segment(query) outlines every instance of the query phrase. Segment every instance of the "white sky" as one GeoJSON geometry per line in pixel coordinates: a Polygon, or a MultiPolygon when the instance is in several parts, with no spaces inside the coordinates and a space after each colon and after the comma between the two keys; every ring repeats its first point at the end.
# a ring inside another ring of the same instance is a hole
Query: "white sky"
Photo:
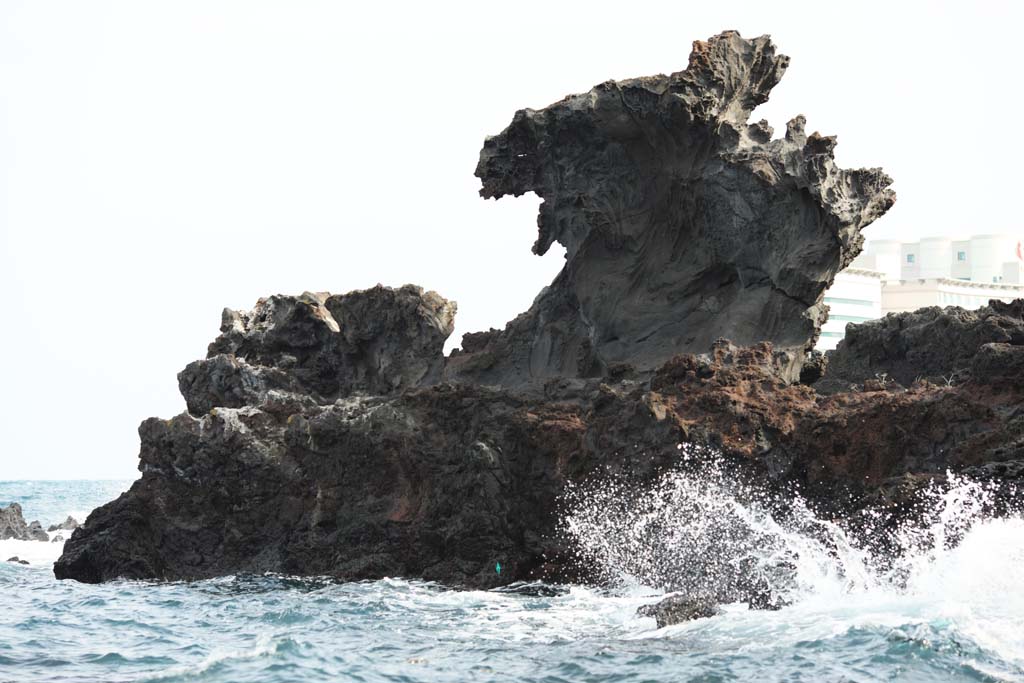
{"type": "Polygon", "coordinates": [[[501,131],[519,107],[539,107],[605,80],[674,71],[685,67],[692,42],[732,27],[749,37],[768,33],[793,63],[770,101],[756,112],[781,132],[792,115],[806,114],[809,130],[839,135],[838,160],[844,166],[883,166],[896,180],[897,206],[865,234],[871,238],[1020,231],[1023,5],[1009,2],[586,2],[444,3],[240,2],[51,2],[4,0],[0,4],[0,290],[4,298],[0,339],[0,479],[134,477],[138,451],[137,424],[147,416],[169,417],[184,410],[175,375],[216,336],[222,307],[249,308],[260,295],[417,283],[459,302],[456,334],[499,326],[524,309],[560,267],[561,253],[534,257],[536,198],[482,201],[473,172],[484,136],[501,131]]]}

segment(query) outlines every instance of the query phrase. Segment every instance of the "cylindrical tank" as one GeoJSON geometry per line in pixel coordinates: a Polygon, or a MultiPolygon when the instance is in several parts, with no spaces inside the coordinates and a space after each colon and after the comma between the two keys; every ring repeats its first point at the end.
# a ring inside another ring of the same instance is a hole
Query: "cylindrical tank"
{"type": "Polygon", "coordinates": [[[897,240],[871,240],[868,245],[867,253],[873,258],[873,269],[882,272],[886,281],[900,281],[901,265],[901,242],[897,240]]]}
{"type": "Polygon", "coordinates": [[[925,279],[949,278],[951,274],[952,248],[952,240],[942,237],[929,237],[920,240],[918,256],[919,278],[925,279]]]}
{"type": "Polygon", "coordinates": [[[980,283],[991,283],[999,281],[1003,273],[1003,264],[1016,258],[1014,252],[1016,240],[1007,235],[994,234],[972,236],[970,242],[971,280],[980,283]]]}

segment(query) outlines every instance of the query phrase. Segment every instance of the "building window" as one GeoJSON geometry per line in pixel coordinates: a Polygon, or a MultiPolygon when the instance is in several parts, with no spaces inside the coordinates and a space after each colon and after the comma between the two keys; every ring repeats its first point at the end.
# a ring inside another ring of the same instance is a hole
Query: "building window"
{"type": "Polygon", "coordinates": [[[958,251],[957,254],[957,260],[962,262],[967,260],[966,259],[966,252],[964,251],[958,251]]]}
{"type": "Polygon", "coordinates": [[[911,253],[906,255],[906,262],[909,264],[913,264],[915,261],[915,255],[911,253]]]}
{"type": "Polygon", "coordinates": [[[830,304],[834,303],[839,304],[845,304],[865,306],[873,306],[876,302],[868,300],[826,296],[823,301],[830,304]]]}

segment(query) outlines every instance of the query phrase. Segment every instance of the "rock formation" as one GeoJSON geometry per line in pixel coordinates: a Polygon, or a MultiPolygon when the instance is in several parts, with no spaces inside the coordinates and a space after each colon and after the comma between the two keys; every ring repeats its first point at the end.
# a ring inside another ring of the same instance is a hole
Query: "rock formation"
{"type": "Polygon", "coordinates": [[[200,416],[215,407],[239,407],[255,404],[270,391],[295,393],[322,404],[356,393],[383,394],[436,382],[441,377],[444,361],[442,346],[454,327],[455,304],[413,285],[395,289],[378,286],[368,290],[339,295],[305,293],[298,297],[277,295],[258,301],[253,311],[223,311],[220,336],[210,345],[207,359],[191,363],[179,375],[179,386],[190,412],[200,416]]]}
{"type": "MultiPolygon", "coordinates": [[[[625,476],[640,483],[679,463],[678,443],[709,445],[741,475],[801,487],[809,498],[839,516],[900,503],[907,475],[925,480],[965,467],[1007,479],[1024,470],[1020,406],[1023,383],[887,386],[823,397],[807,386],[825,367],[820,358],[806,358],[824,314],[822,291],[861,248],[860,230],[892,205],[889,178],[878,170],[842,171],[832,161],[833,138],[804,134],[802,118],[793,119],[783,140],[746,119],[781,77],[787,63],[766,38],[746,40],[727,32],[696,45],[686,72],[606,84],[538,111],[521,111],[504,133],[485,142],[478,171],[487,197],[535,191],[543,197],[537,253],[559,240],[567,249],[566,267],[528,310],[502,330],[466,335],[461,350],[444,360],[441,347],[451,331],[455,305],[415,287],[263,298],[251,312],[228,311],[206,359],[190,364],[178,377],[188,411],[169,420],[151,418],[141,425],[140,479],[118,499],[94,511],[68,541],[55,569],[56,577],[95,582],[118,578],[195,579],[242,572],[276,572],[358,579],[405,575],[470,586],[494,586],[527,579],[589,580],[557,525],[565,484],[597,476],[625,476]]],[[[992,347],[971,360],[981,368],[991,366],[1006,349],[992,347]]]]}
{"type": "Polygon", "coordinates": [[[858,383],[884,376],[907,387],[917,379],[940,383],[955,383],[974,373],[984,382],[1000,383],[1013,372],[1012,366],[1024,363],[1024,301],[1020,300],[1007,304],[994,299],[986,306],[976,310],[966,310],[959,307],[929,307],[912,312],[888,315],[878,320],[848,327],[846,335],[835,351],[829,353],[828,377],[830,381],[858,383]]]}
{"type": "Polygon", "coordinates": [[[63,531],[71,531],[78,527],[79,523],[72,516],[68,516],[64,521],[58,524],[50,525],[47,529],[48,532],[63,531]]]}
{"type": "Polygon", "coordinates": [[[717,604],[711,602],[697,601],[685,595],[675,595],[664,599],[655,604],[643,606],[637,610],[637,615],[655,618],[657,627],[660,628],[702,618],[708,618],[719,614],[720,610],[717,604]]]}
{"type": "Polygon", "coordinates": [[[705,352],[718,337],[746,345],[769,340],[780,355],[783,376],[796,381],[807,352],[814,346],[825,311],[822,293],[862,249],[860,230],[882,215],[894,202],[890,178],[879,169],[842,170],[832,161],[836,138],[805,133],[803,116],[792,119],[783,138],[774,139],[767,122],[747,123],[751,114],[783,76],[789,62],[766,37],[746,41],[733,31],[694,44],[687,70],[672,74],[603,83],[586,93],[570,96],[540,111],[520,110],[503,133],[486,140],[476,172],[483,182],[481,196],[498,198],[533,191],[542,198],[534,253],[543,254],[557,241],[566,248],[566,266],[528,311],[499,331],[467,335],[448,365],[448,377],[508,387],[535,378],[618,376],[630,371],[649,373],[680,352],[705,352]]]}
{"type": "Polygon", "coordinates": [[[186,413],[169,420],[149,419],[140,427],[142,477],[118,499],[94,511],[69,540],[55,570],[58,577],[98,582],[117,577],[179,579],[267,571],[356,579],[411,575],[461,585],[490,586],[528,579],[587,580],[557,527],[560,495],[566,483],[598,475],[649,480],[678,461],[677,443],[707,444],[757,480],[799,486],[806,496],[839,516],[868,507],[891,507],[908,498],[907,475],[921,481],[943,477],[946,469],[990,471],[1006,479],[1024,472],[1024,376],[1000,391],[970,383],[951,387],[922,384],[907,390],[874,390],[824,397],[805,385],[787,384],[774,371],[771,345],[742,348],[719,342],[710,354],[677,356],[646,382],[550,381],[541,397],[464,384],[442,384],[383,397],[353,397],[330,405],[290,404],[271,395],[259,405],[215,409],[200,417],[186,413]]]}
{"type": "Polygon", "coordinates": [[[37,520],[27,524],[24,519],[21,504],[13,503],[5,508],[0,508],[0,540],[12,539],[17,540],[29,540],[48,541],[49,537],[37,520]]]}

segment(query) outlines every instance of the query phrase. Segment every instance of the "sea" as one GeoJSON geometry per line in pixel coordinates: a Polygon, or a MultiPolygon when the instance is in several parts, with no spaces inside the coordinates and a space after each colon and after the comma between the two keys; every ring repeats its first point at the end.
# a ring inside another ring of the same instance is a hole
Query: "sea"
{"type": "MultiPolygon", "coordinates": [[[[496,590],[459,590],[402,576],[349,584],[324,577],[240,575],[195,582],[116,581],[97,586],[56,580],[51,570],[63,543],[0,541],[0,561],[16,554],[31,564],[0,563],[0,682],[275,682],[310,681],[424,682],[801,681],[1024,681],[1024,518],[1018,515],[986,516],[986,487],[960,479],[932,495],[933,515],[918,528],[890,531],[886,548],[898,547],[898,556],[880,557],[852,542],[838,526],[798,505],[785,519],[722,479],[674,473],[644,492],[605,486],[571,492],[562,525],[579,542],[579,560],[598,564],[609,581],[606,586],[519,584],[496,590]],[[785,603],[777,611],[752,610],[743,602],[725,603],[717,615],[663,628],[636,610],[688,585],[679,576],[722,577],[740,561],[745,569],[785,568],[777,588],[785,603]]],[[[50,525],[70,515],[80,519],[131,485],[126,481],[0,481],[0,505],[21,502],[26,518],[50,525]]]]}

